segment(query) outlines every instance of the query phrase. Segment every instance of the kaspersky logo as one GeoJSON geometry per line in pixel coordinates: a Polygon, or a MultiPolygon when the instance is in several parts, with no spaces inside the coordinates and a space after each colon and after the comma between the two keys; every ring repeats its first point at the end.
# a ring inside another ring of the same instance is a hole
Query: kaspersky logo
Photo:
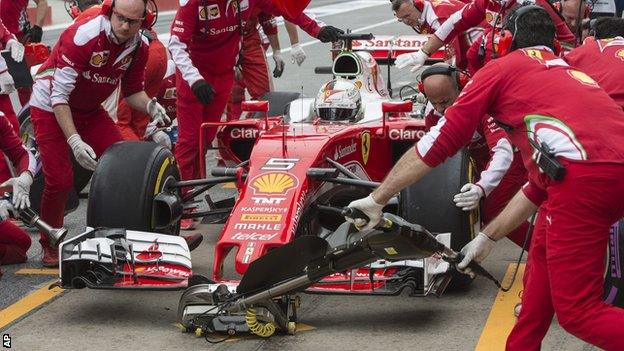
{"type": "Polygon", "coordinates": [[[290,174],[281,172],[267,172],[259,175],[253,178],[250,184],[256,195],[262,194],[285,195],[289,190],[298,186],[298,179],[294,176],[290,174]]]}

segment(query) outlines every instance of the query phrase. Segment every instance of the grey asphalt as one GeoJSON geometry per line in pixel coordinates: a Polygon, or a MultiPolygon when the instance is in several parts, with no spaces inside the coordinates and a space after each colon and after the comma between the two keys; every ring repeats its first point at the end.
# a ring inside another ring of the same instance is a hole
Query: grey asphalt
{"type": "MultiPolygon", "coordinates": [[[[173,325],[181,292],[141,292],[99,291],[86,289],[69,291],[0,331],[11,335],[14,350],[201,350],[377,350],[382,349],[405,350],[473,350],[477,343],[497,292],[492,283],[478,278],[467,291],[449,293],[440,298],[388,297],[351,297],[304,295],[300,321],[315,328],[292,336],[275,336],[266,340],[248,339],[214,345],[188,334],[182,334],[173,325]]],[[[308,96],[314,96],[322,83],[330,77],[314,75],[312,68],[331,64],[328,44],[318,43],[304,47],[309,57],[301,67],[288,63],[284,77],[273,81],[277,90],[303,90],[308,96]]],[[[21,267],[40,267],[40,247],[33,233],[33,245],[29,253],[30,260],[26,264],[3,267],[5,275],[0,282],[0,308],[5,308],[53,278],[49,276],[18,276],[13,273],[21,267]]],[[[343,28],[355,29],[380,23],[393,18],[387,2],[383,1],[378,6],[320,18],[325,22],[343,28]]],[[[204,235],[204,242],[193,254],[194,273],[209,275],[212,264],[213,249],[220,229],[220,225],[204,225],[197,230],[204,235]]],[[[502,278],[509,264],[515,261],[520,249],[503,240],[484,265],[497,277],[502,278]]],[[[567,334],[554,322],[543,346],[543,350],[589,350],[589,346],[567,334]]],[[[84,229],[86,214],[86,200],[81,200],[80,208],[66,217],[66,226],[74,236],[84,229]]],[[[410,34],[410,30],[396,22],[372,28],[368,31],[378,34],[410,34]]],[[[311,7],[350,1],[328,0],[313,0],[311,7]]],[[[414,80],[406,75],[393,70],[394,81],[414,80]]],[[[166,32],[170,18],[162,17],[157,30],[166,32]]],[[[45,40],[52,43],[59,33],[44,34],[45,40]]],[[[288,47],[285,32],[281,31],[282,47],[288,47]]],[[[301,34],[301,43],[313,40],[306,34],[301,34]]],[[[223,190],[213,189],[216,194],[223,196],[223,190]]]]}

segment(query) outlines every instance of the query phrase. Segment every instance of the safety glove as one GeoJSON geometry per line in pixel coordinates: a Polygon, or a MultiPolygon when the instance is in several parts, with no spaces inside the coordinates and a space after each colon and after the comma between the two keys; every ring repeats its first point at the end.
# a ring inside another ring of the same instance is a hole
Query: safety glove
{"type": "Polygon", "coordinates": [[[395,64],[397,68],[402,69],[412,65],[410,72],[414,72],[423,66],[429,57],[422,49],[418,51],[413,53],[407,53],[396,56],[395,64]]]}
{"type": "Polygon", "coordinates": [[[41,27],[40,26],[34,25],[28,32],[29,42],[36,43],[42,42],[41,41],[43,32],[41,27]]]}
{"type": "Polygon", "coordinates": [[[474,260],[475,262],[479,263],[485,259],[489,254],[493,248],[496,242],[484,233],[480,232],[477,236],[462,248],[461,251],[464,257],[457,267],[460,272],[474,276],[474,274],[471,269],[467,267],[470,262],[474,260]]]}
{"type": "Polygon", "coordinates": [[[15,91],[15,83],[13,79],[13,78],[8,71],[9,70],[3,71],[5,72],[0,73],[0,94],[9,94],[15,91]]]}
{"type": "Polygon", "coordinates": [[[478,207],[480,199],[485,195],[483,189],[478,185],[470,183],[466,183],[460,190],[460,193],[456,194],[453,199],[457,207],[462,208],[463,211],[469,211],[474,209],[478,207]]]}
{"type": "Polygon", "coordinates": [[[21,62],[23,60],[25,48],[24,47],[21,43],[14,39],[9,39],[6,44],[5,49],[10,50],[12,59],[17,62],[21,62]]]}
{"type": "Polygon", "coordinates": [[[10,201],[6,200],[0,200],[0,220],[4,221],[13,216],[11,214],[14,210],[14,208],[10,201]]]}
{"type": "Polygon", "coordinates": [[[19,176],[9,179],[0,185],[0,187],[12,186],[12,204],[15,209],[23,210],[24,209],[30,207],[30,203],[29,196],[30,188],[33,182],[33,178],[29,171],[24,171],[19,176]]]}
{"type": "Polygon", "coordinates": [[[202,79],[193,84],[191,88],[193,93],[196,97],[202,104],[207,105],[214,99],[215,92],[213,88],[209,83],[202,79]]]}
{"type": "Polygon", "coordinates": [[[78,134],[72,134],[67,140],[68,143],[75,157],[77,162],[84,168],[88,170],[94,171],[97,165],[96,156],[95,152],[91,146],[84,142],[78,134]]]}
{"type": "Polygon", "coordinates": [[[163,106],[159,104],[156,97],[154,97],[146,104],[146,110],[148,114],[149,114],[151,118],[151,122],[158,126],[164,126],[168,125],[171,121],[167,114],[166,110],[163,106]]]}
{"type": "Polygon", "coordinates": [[[275,63],[275,68],[273,72],[273,77],[276,78],[280,78],[283,73],[285,66],[285,62],[282,57],[280,49],[275,51],[273,51],[273,56],[272,56],[275,63]]]}
{"type": "Polygon", "coordinates": [[[305,52],[299,44],[298,43],[292,45],[290,50],[291,60],[292,63],[296,63],[299,67],[305,61],[306,57],[307,57],[305,52]]]}
{"type": "Polygon", "coordinates": [[[373,198],[371,194],[365,198],[353,201],[347,206],[350,208],[355,208],[361,210],[369,219],[369,221],[360,218],[354,219],[349,217],[345,217],[346,221],[354,224],[358,230],[362,231],[374,228],[380,221],[382,216],[382,210],[384,205],[377,203],[373,198]]]}
{"type": "Polygon", "coordinates": [[[338,41],[340,35],[344,34],[344,31],[338,28],[331,26],[328,25],[321,28],[319,33],[318,34],[317,39],[324,43],[338,41]]]}

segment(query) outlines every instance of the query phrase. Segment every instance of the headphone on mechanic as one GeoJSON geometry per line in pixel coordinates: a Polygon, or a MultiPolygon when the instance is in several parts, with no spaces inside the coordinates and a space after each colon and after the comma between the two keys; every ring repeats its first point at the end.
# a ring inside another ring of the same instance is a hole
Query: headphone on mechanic
{"type": "MultiPolygon", "coordinates": [[[[157,12],[150,9],[150,4],[152,4],[151,8],[156,6],[154,0],[143,0],[145,5],[145,9],[142,17],[143,17],[141,24],[141,29],[150,30],[155,23],[157,19],[157,12]]],[[[101,13],[111,19],[113,13],[113,9],[115,5],[115,0],[104,0],[101,6],[101,13]]]]}
{"type": "Polygon", "coordinates": [[[434,65],[425,69],[421,74],[420,79],[418,83],[418,88],[419,92],[426,96],[424,85],[424,80],[428,77],[435,75],[445,75],[453,78],[453,80],[456,84],[457,89],[461,91],[466,84],[471,80],[470,76],[465,72],[460,70],[453,66],[449,65],[434,65]]]}
{"type": "MultiPolygon", "coordinates": [[[[515,49],[515,38],[518,26],[518,20],[527,13],[533,11],[542,11],[547,14],[549,13],[542,7],[537,5],[526,5],[518,8],[512,15],[508,17],[499,36],[498,44],[495,50],[497,57],[502,57],[515,49]],[[513,23],[513,27],[509,26],[513,23]]],[[[561,47],[559,41],[555,39],[553,44],[555,56],[561,51],[561,47]]]]}

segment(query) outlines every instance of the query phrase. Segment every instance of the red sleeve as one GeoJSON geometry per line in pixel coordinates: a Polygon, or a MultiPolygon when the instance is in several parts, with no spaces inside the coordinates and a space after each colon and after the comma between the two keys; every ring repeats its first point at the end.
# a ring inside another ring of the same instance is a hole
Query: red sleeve
{"type": "Polygon", "coordinates": [[[483,118],[485,118],[491,106],[491,102],[495,100],[500,79],[499,68],[494,60],[477,72],[466,86],[453,105],[445,111],[445,117],[423,137],[419,141],[416,145],[416,151],[424,162],[432,168],[437,166],[447,158],[455,154],[459,149],[470,141],[477,127],[483,118]]]}
{"type": "Polygon", "coordinates": [[[561,16],[556,10],[548,1],[544,0],[536,0],[536,4],[544,8],[548,12],[552,19],[555,25],[556,29],[556,38],[560,41],[574,43],[576,39],[575,35],[571,32],[569,28],[561,16]]]}
{"type": "Polygon", "coordinates": [[[296,25],[311,36],[315,38],[317,37],[320,31],[321,27],[313,20],[304,13],[301,13],[298,17],[294,18],[288,15],[281,13],[271,0],[259,0],[256,6],[258,6],[265,12],[277,16],[283,16],[285,20],[286,20],[296,25]]]}
{"type": "Polygon", "coordinates": [[[121,87],[123,96],[127,97],[144,90],[145,70],[148,57],[148,44],[143,40],[143,36],[140,37],[141,44],[128,70],[123,77],[121,87]]]}
{"type": "Polygon", "coordinates": [[[451,15],[434,34],[447,45],[450,42],[460,33],[466,30],[479,25],[485,18],[486,11],[489,0],[474,0],[474,1],[465,6],[460,10],[451,15]]]}
{"type": "Polygon", "coordinates": [[[190,0],[179,7],[173,20],[170,32],[171,36],[168,46],[172,58],[185,81],[191,86],[199,80],[204,79],[197,68],[193,64],[188,51],[190,45],[192,41],[192,36],[198,25],[199,20],[198,5],[197,0],[190,0]]]}
{"type": "Polygon", "coordinates": [[[270,35],[276,35],[278,34],[278,30],[276,22],[274,16],[271,15],[263,12],[258,16],[258,20],[264,32],[267,36],[270,35]]]}
{"type": "Polygon", "coordinates": [[[0,149],[9,159],[15,168],[18,174],[28,170],[34,175],[34,158],[31,159],[31,155],[25,149],[20,138],[15,133],[8,119],[4,115],[0,115],[0,149]]]}
{"type": "Polygon", "coordinates": [[[521,189],[524,194],[531,202],[537,206],[539,206],[547,199],[547,195],[546,191],[533,182],[529,180],[521,189]]]}
{"type": "Polygon", "coordinates": [[[11,33],[8,30],[2,22],[0,20],[0,41],[3,45],[3,47],[6,46],[7,42],[11,39],[16,39],[16,37],[11,33]]]}

